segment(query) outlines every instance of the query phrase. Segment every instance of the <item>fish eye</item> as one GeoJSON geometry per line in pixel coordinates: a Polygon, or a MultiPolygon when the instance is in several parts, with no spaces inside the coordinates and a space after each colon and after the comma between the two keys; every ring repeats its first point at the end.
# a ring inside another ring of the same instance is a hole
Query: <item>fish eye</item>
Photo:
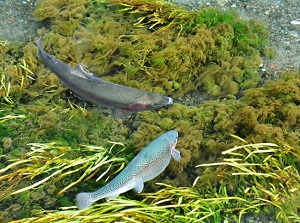
{"type": "Polygon", "coordinates": [[[173,104],[173,99],[170,97],[168,97],[168,103],[166,104],[171,105],[173,104]]]}

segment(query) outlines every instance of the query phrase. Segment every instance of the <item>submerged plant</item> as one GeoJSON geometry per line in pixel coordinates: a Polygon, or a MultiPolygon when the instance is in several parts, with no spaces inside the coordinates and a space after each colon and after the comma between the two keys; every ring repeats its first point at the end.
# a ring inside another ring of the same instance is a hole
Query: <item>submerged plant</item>
{"type": "Polygon", "coordinates": [[[233,11],[225,11],[209,8],[191,12],[163,1],[153,0],[81,0],[77,1],[57,0],[37,1],[37,8],[34,14],[37,20],[50,19],[50,30],[43,28],[37,32],[43,36],[44,49],[69,65],[85,64],[93,73],[113,82],[169,95],[176,98],[196,89],[204,92],[205,96],[227,96],[227,100],[210,100],[200,105],[188,106],[176,103],[169,109],[143,112],[130,121],[118,122],[104,115],[103,111],[77,99],[63,87],[57,77],[48,70],[36,56],[37,52],[34,41],[22,46],[0,42],[1,59],[0,100],[1,105],[0,134],[2,145],[0,149],[1,166],[0,173],[0,217],[6,221],[23,218],[16,222],[121,222],[209,222],[240,221],[245,214],[256,212],[276,217],[279,222],[299,221],[299,167],[299,74],[284,73],[279,81],[272,82],[261,88],[254,88],[260,79],[258,68],[261,62],[260,53],[266,43],[267,34],[263,25],[257,21],[244,21],[233,11]],[[182,155],[181,163],[171,163],[167,170],[152,182],[164,182],[159,184],[149,183],[141,196],[128,193],[112,200],[94,205],[86,210],[78,211],[75,206],[75,197],[78,192],[95,190],[122,168],[133,155],[160,133],[175,128],[179,133],[178,148],[182,155]],[[114,155],[104,149],[109,147],[108,141],[121,141],[126,146],[116,145],[121,151],[112,150],[114,155]],[[243,97],[236,101],[236,92],[244,90],[243,97]],[[239,135],[247,141],[229,137],[230,134],[239,135]],[[102,179],[95,184],[97,174],[102,179]],[[85,145],[104,145],[99,147],[85,145]]]}
{"type": "MultiPolygon", "coordinates": [[[[221,180],[219,184],[220,188],[226,186],[227,192],[236,196],[251,201],[246,206],[241,202],[242,208],[238,209],[239,215],[239,223],[245,213],[259,213],[264,212],[273,217],[280,222],[293,222],[296,218],[299,222],[299,205],[297,201],[300,197],[300,177],[297,166],[299,165],[300,157],[297,151],[293,148],[287,145],[278,145],[271,143],[255,143],[238,146],[223,152],[225,156],[222,162],[196,165],[200,168],[217,166],[218,173],[226,172],[227,177],[218,176],[221,180]],[[231,176],[227,175],[229,172],[231,176]]],[[[203,186],[207,184],[205,181],[205,170],[203,179],[199,178],[200,181],[199,186],[203,186]]]]}
{"type": "Polygon", "coordinates": [[[165,1],[156,0],[130,1],[126,0],[73,2],[65,1],[56,2],[45,0],[38,3],[34,14],[37,20],[52,19],[51,31],[39,30],[44,36],[44,43],[47,51],[52,54],[72,65],[83,63],[90,67],[90,70],[96,74],[114,82],[156,92],[174,97],[179,97],[190,91],[198,89],[204,91],[212,96],[223,96],[229,94],[235,94],[240,90],[256,86],[260,78],[258,71],[261,60],[259,51],[267,42],[266,38],[267,34],[262,24],[257,21],[245,21],[239,18],[236,12],[208,8],[197,11],[189,11],[165,1]]]}
{"type": "Polygon", "coordinates": [[[26,194],[35,200],[47,200],[48,204],[44,204],[41,206],[55,206],[59,205],[59,196],[61,196],[84,179],[87,180],[102,171],[96,181],[105,177],[109,171],[113,170],[117,172],[123,168],[125,159],[117,157],[117,154],[121,153],[122,149],[118,151],[114,151],[115,155],[110,155],[111,151],[116,147],[121,148],[122,144],[113,142],[110,149],[96,146],[80,145],[79,148],[72,148],[68,146],[64,146],[54,142],[49,144],[33,143],[29,144],[30,150],[20,158],[16,159],[8,159],[5,166],[0,171],[0,177],[1,187],[0,199],[2,202],[2,209],[9,208],[10,200],[20,199],[26,194]],[[57,199],[48,200],[51,196],[57,199]],[[74,177],[79,177],[73,182],[74,177]],[[47,193],[43,192],[45,187],[47,193]],[[118,169],[113,168],[118,165],[118,169]]]}
{"type": "Polygon", "coordinates": [[[4,73],[1,74],[0,89],[0,94],[1,100],[5,100],[4,101],[10,104],[13,104],[13,102],[11,98],[10,97],[10,91],[11,85],[10,83],[6,83],[5,81],[6,77],[4,73]]]}
{"type": "MultiPolygon", "coordinates": [[[[197,165],[197,168],[209,168],[213,167],[229,173],[226,180],[220,181],[217,187],[208,186],[209,182],[204,182],[209,171],[204,171],[203,176],[199,176],[191,186],[187,187],[176,187],[165,184],[158,184],[161,189],[152,193],[143,193],[139,196],[145,197],[141,201],[125,198],[122,196],[102,203],[96,204],[85,210],[74,210],[74,206],[66,207],[62,207],[60,211],[38,212],[35,217],[18,220],[18,222],[48,222],[53,220],[61,222],[114,222],[118,221],[129,222],[224,222],[224,220],[240,222],[247,213],[264,213],[281,222],[291,222],[300,220],[298,210],[297,200],[300,196],[299,186],[300,182],[300,176],[296,168],[292,163],[299,162],[299,157],[294,153],[294,149],[286,145],[282,146],[270,143],[245,144],[243,145],[229,149],[223,152],[226,156],[221,162],[197,165]]],[[[87,165],[94,162],[90,160],[87,165]]]]}
{"type": "MultiPolygon", "coordinates": [[[[22,118],[20,119],[22,119],[26,117],[25,115],[7,115],[3,117],[0,117],[0,123],[3,123],[9,120],[16,119],[22,118]]],[[[3,112],[3,110],[0,110],[0,112],[3,112]]]]}

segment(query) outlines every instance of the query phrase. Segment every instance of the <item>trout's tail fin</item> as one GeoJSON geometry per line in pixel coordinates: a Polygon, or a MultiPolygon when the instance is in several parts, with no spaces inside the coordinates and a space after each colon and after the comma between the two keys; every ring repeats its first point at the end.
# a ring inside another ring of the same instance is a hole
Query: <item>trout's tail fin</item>
{"type": "Polygon", "coordinates": [[[94,193],[91,192],[82,192],[84,193],[79,193],[76,197],[76,204],[79,210],[80,209],[85,209],[89,207],[94,201],[92,194],[94,193]]]}

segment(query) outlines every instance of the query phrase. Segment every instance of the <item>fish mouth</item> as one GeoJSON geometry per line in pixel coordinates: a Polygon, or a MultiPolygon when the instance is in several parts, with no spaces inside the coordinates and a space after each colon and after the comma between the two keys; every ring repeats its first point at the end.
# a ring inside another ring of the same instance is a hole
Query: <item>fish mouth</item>
{"type": "Polygon", "coordinates": [[[173,99],[170,97],[168,97],[168,100],[167,105],[172,105],[173,103],[173,99]]]}

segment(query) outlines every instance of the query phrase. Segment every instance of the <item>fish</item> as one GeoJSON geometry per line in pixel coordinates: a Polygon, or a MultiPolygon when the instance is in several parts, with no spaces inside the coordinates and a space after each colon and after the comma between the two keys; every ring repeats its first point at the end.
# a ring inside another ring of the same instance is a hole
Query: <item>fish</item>
{"type": "Polygon", "coordinates": [[[80,98],[98,105],[114,109],[114,117],[120,117],[129,116],[134,112],[146,110],[153,110],[168,106],[173,104],[173,98],[156,93],[114,83],[106,81],[98,77],[94,74],[84,69],[80,64],[75,67],[72,67],[58,59],[54,56],[46,52],[42,47],[42,37],[39,38],[36,44],[38,49],[38,56],[49,69],[59,78],[61,82],[77,96],[80,98]]]}
{"type": "Polygon", "coordinates": [[[178,132],[175,130],[170,130],[157,138],[148,145],[132,159],[128,165],[111,181],[96,191],[92,192],[85,192],[79,193],[76,197],[76,204],[79,210],[85,209],[92,205],[94,202],[104,198],[107,200],[119,196],[119,194],[124,193],[132,189],[139,194],[143,190],[144,186],[144,183],[151,180],[163,172],[170,162],[172,156],[178,163],[181,158],[180,151],[175,149],[178,137],[178,132]]]}

